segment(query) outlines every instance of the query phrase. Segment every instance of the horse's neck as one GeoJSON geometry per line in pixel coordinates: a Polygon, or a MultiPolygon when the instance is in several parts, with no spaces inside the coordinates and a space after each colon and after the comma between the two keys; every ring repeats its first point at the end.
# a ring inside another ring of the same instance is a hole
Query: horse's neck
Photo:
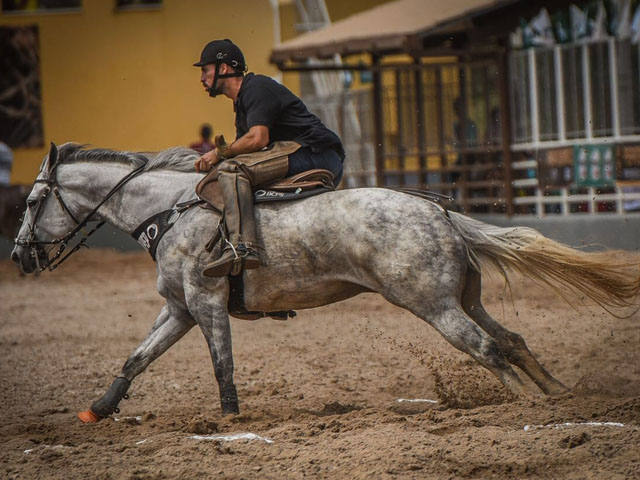
{"type": "MultiPolygon", "coordinates": [[[[188,173],[165,170],[152,170],[140,174],[125,184],[99,209],[98,217],[123,231],[130,233],[144,220],[157,213],[171,208],[178,202],[195,198],[195,186],[202,176],[195,173],[188,173]]],[[[63,189],[73,195],[74,208],[77,209],[78,218],[82,218],[100,203],[117,183],[135,168],[128,165],[112,163],[79,163],[60,166],[59,180],[63,189]]]]}

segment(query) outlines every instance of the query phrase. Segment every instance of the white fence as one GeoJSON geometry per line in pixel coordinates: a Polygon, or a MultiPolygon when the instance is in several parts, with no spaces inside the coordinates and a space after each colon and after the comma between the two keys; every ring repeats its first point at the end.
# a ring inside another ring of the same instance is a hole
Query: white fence
{"type": "Polygon", "coordinates": [[[514,204],[518,206],[532,206],[534,215],[540,217],[554,215],[596,214],[600,215],[607,214],[621,214],[636,213],[640,216],[640,183],[637,187],[630,187],[638,191],[628,192],[629,187],[622,186],[616,186],[613,193],[596,193],[596,189],[591,187],[586,189],[587,193],[575,194],[571,193],[569,188],[564,187],[555,190],[555,194],[544,192],[539,188],[535,188],[535,195],[514,197],[514,204]],[[616,206],[613,210],[599,211],[598,205],[608,202],[616,206]],[[576,212],[572,210],[571,205],[587,205],[586,211],[576,212]],[[556,206],[555,212],[550,212],[546,206],[556,206]]]}
{"type": "Polygon", "coordinates": [[[514,205],[529,207],[529,213],[539,217],[555,215],[616,214],[640,213],[640,182],[620,182],[611,188],[612,192],[606,193],[598,193],[597,189],[592,187],[582,188],[579,192],[575,192],[573,187],[559,187],[549,191],[544,191],[539,185],[537,174],[537,160],[527,160],[512,163],[513,171],[521,171],[530,172],[530,175],[520,175],[526,178],[514,179],[512,183],[514,190],[528,191],[528,194],[514,197],[514,205]],[[599,206],[608,203],[606,210],[602,211],[599,206]],[[571,206],[581,206],[582,209],[575,208],[571,206]]]}

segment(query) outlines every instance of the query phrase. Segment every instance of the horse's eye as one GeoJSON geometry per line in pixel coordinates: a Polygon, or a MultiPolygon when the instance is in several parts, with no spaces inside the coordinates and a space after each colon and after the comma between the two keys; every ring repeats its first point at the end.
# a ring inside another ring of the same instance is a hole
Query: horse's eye
{"type": "Polygon", "coordinates": [[[30,208],[34,207],[37,203],[37,200],[33,199],[27,199],[27,206],[30,208]]]}

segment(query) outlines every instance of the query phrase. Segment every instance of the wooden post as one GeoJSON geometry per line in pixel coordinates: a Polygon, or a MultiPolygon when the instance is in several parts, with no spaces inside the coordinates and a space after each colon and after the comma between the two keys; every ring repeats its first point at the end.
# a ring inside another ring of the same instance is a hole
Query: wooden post
{"type": "Polygon", "coordinates": [[[384,157],[384,124],[382,98],[382,72],[380,68],[380,57],[372,53],[373,108],[374,112],[374,146],[376,169],[376,185],[380,187],[384,186],[384,170],[385,166],[384,157]]]}
{"type": "MultiPolygon", "coordinates": [[[[442,66],[438,65],[436,72],[436,104],[438,124],[438,147],[440,154],[440,168],[448,167],[447,156],[445,152],[445,140],[444,138],[445,134],[444,115],[443,102],[444,100],[442,84],[442,66]]],[[[448,172],[444,174],[440,171],[440,176],[439,183],[444,183],[444,179],[450,179],[451,177],[450,173],[448,172]]],[[[440,188],[438,192],[442,193],[442,188],[440,188]]],[[[452,193],[452,190],[451,190],[446,193],[452,193]]]]}
{"type": "MultiPolygon", "coordinates": [[[[462,108],[462,114],[460,120],[458,136],[461,138],[457,138],[458,144],[458,150],[459,166],[462,168],[458,177],[458,187],[460,194],[462,212],[469,213],[469,198],[467,185],[468,175],[468,171],[467,167],[468,163],[467,154],[465,151],[467,147],[467,114],[468,110],[466,88],[467,77],[466,72],[466,57],[463,61],[458,63],[458,73],[460,93],[459,99],[462,105],[457,108],[462,108]]],[[[458,99],[453,100],[458,102],[458,99]]],[[[454,109],[457,107],[454,105],[454,109]]]]}
{"type": "Polygon", "coordinates": [[[406,185],[405,168],[405,157],[406,149],[404,139],[406,136],[403,132],[404,127],[403,122],[402,93],[402,73],[400,69],[395,69],[395,84],[396,104],[397,126],[398,135],[397,136],[397,143],[399,166],[402,173],[402,179],[401,181],[402,185],[406,185]]]}
{"type": "Polygon", "coordinates": [[[419,56],[414,58],[414,74],[416,109],[416,120],[417,142],[420,173],[419,178],[421,188],[427,186],[426,142],[424,112],[424,99],[422,77],[422,70],[419,56]]]}
{"type": "Polygon", "coordinates": [[[498,65],[498,69],[500,96],[500,110],[503,158],[504,180],[504,189],[506,212],[507,216],[513,216],[514,212],[512,177],[512,170],[511,166],[512,162],[511,151],[511,132],[509,91],[508,74],[508,60],[507,51],[503,50],[499,56],[498,65]]]}

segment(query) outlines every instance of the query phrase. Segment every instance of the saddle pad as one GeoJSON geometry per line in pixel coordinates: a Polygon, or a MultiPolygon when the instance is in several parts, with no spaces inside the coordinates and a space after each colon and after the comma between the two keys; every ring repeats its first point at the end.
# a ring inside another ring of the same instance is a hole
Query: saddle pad
{"type": "Polygon", "coordinates": [[[273,190],[269,188],[256,190],[254,193],[254,203],[262,203],[278,201],[289,201],[302,199],[328,192],[333,191],[333,188],[329,188],[322,186],[306,190],[300,189],[293,191],[281,191],[273,190]]]}

